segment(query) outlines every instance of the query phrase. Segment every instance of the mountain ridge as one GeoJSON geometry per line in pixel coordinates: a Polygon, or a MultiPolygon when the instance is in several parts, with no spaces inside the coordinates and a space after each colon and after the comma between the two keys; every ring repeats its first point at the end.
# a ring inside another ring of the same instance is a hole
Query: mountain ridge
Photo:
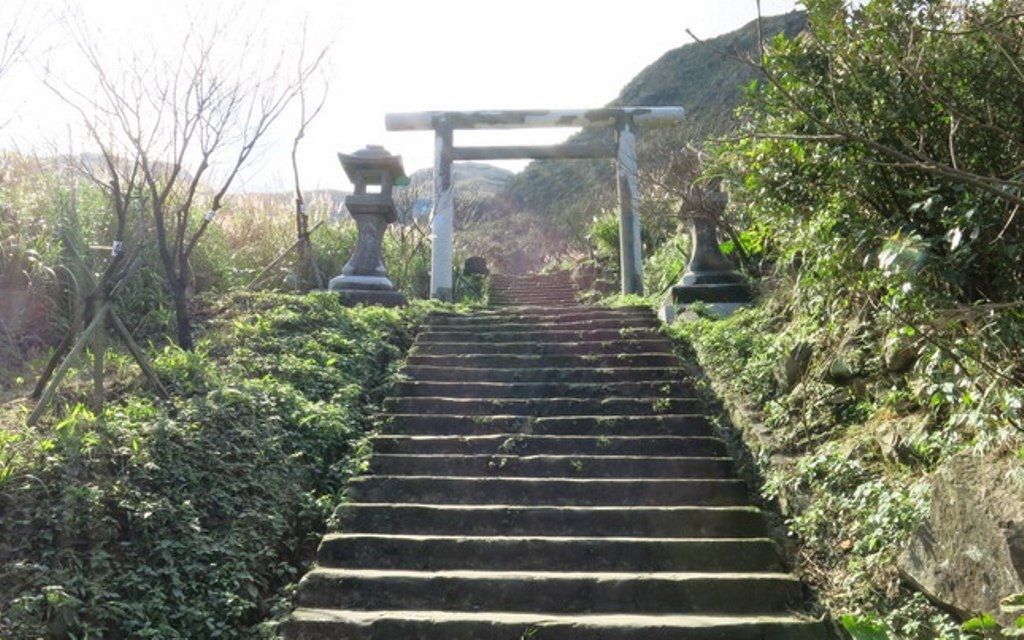
{"type": "MultiPolygon", "coordinates": [[[[620,90],[618,96],[607,106],[684,106],[687,114],[685,125],[674,129],[641,132],[638,152],[642,169],[664,161],[669,150],[734,128],[737,122],[733,112],[740,105],[745,87],[758,78],[758,73],[752,66],[742,62],[741,57],[757,53],[759,35],[764,41],[779,34],[794,37],[806,28],[806,14],[800,10],[755,20],[734,31],[709,39],[686,44],[668,51],[642,70],[620,90]]],[[[615,207],[614,165],[606,160],[538,160],[529,164],[511,181],[510,194],[519,207],[545,217],[553,217],[574,228],[578,228],[600,210],[615,207]]],[[[609,130],[585,129],[569,137],[572,142],[611,141],[613,133],[609,130]]]]}

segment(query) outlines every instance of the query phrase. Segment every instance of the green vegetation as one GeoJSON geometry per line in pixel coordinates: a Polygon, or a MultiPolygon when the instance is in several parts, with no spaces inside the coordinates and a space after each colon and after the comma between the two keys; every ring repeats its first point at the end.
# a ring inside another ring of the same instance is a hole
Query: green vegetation
{"type": "Polygon", "coordinates": [[[23,411],[14,403],[3,410],[0,471],[0,636],[7,638],[56,637],[252,638],[273,636],[273,624],[263,621],[287,611],[289,588],[312,558],[330,512],[340,499],[344,480],[360,467],[362,440],[372,426],[370,417],[411,340],[415,325],[432,306],[419,304],[403,310],[341,307],[335,295],[235,294],[203,299],[199,312],[209,318],[193,352],[167,345],[153,363],[165,385],[175,390],[175,401],[164,406],[149,399],[131,375],[120,380],[124,395],[98,416],[81,404],[71,405],[63,416],[35,429],[22,429],[23,411]]]}
{"type": "MultiPolygon", "coordinates": [[[[774,36],[760,65],[762,80],[749,85],[738,131],[704,146],[710,160],[706,175],[724,178],[732,198],[728,218],[747,257],[741,265],[762,283],[759,305],[724,320],[706,317],[676,325],[670,332],[693,346],[752,447],[766,498],[778,504],[801,547],[797,569],[854,638],[946,639],[1000,636],[993,618],[982,616],[964,624],[936,608],[902,582],[895,561],[930,504],[928,473],[960,451],[1012,456],[1024,446],[1024,365],[1019,357],[1024,338],[1024,240],[1018,218],[1024,195],[1023,83],[1024,25],[1018,3],[875,0],[856,10],[830,0],[807,2],[808,31],[799,37],[774,36]]],[[[673,282],[685,257],[688,242],[655,218],[647,255],[648,304],[660,303],[662,283],[673,282]]],[[[614,219],[598,217],[590,227],[590,255],[609,292],[615,280],[606,276],[617,255],[614,219]]],[[[649,191],[662,210],[672,211],[671,192],[649,191]]],[[[612,303],[638,303],[615,295],[612,303]]]]}
{"type": "MultiPolygon", "coordinates": [[[[1000,637],[1005,633],[988,614],[968,621],[954,619],[903,583],[896,560],[930,505],[929,473],[958,452],[1012,456],[1024,450],[1024,364],[1019,355],[1024,339],[1024,235],[1018,219],[1024,199],[1024,76],[1024,27],[1019,2],[873,0],[854,10],[841,1],[807,1],[806,33],[772,36],[763,59],[750,58],[760,80],[749,83],[736,130],[703,146],[709,162],[705,176],[723,178],[732,199],[725,223],[736,231],[722,251],[744,250],[741,267],[760,283],[759,305],[722,320],[691,307],[699,318],[670,327],[671,334],[693,348],[751,447],[765,498],[779,506],[800,549],[793,559],[827,611],[855,638],[919,640],[1000,637]]],[[[614,215],[595,216],[588,229],[581,280],[589,271],[595,295],[612,304],[661,304],[665,287],[677,280],[688,256],[688,240],[674,225],[678,199],[668,179],[646,188],[645,298],[606,295],[617,289],[617,229],[614,215]]]]}
{"type": "MultiPolygon", "coordinates": [[[[1024,198],[1024,25],[1018,0],[872,0],[855,10],[836,0],[807,0],[807,13],[765,19],[760,30],[771,42],[758,59],[757,26],[670,52],[625,88],[616,103],[684,104],[695,122],[686,132],[649,136],[641,151],[650,166],[643,206],[646,297],[603,297],[610,305],[656,304],[684,268],[690,248],[677,220],[670,151],[685,141],[738,128],[704,145],[710,177],[723,178],[732,198],[726,221],[736,232],[722,248],[746,255],[741,267],[761,284],[759,305],[722,320],[704,316],[668,330],[695,352],[747,438],[767,499],[778,505],[799,548],[796,568],[852,637],[960,640],[1002,634],[992,617],[956,621],[902,583],[895,559],[930,505],[927,474],[960,451],[1024,456],[1024,304],[1024,232],[1019,220],[1024,198]],[[722,56],[721,51],[747,52],[751,66],[722,56]],[[741,85],[748,89],[735,119],[720,116],[740,102],[741,85]]],[[[134,336],[144,344],[173,401],[156,402],[115,342],[102,368],[110,396],[102,411],[91,405],[82,362],[39,427],[24,428],[28,381],[90,301],[90,280],[107,268],[116,225],[108,191],[75,171],[91,158],[34,158],[7,152],[0,173],[0,529],[0,637],[273,637],[273,617],[286,610],[290,586],[308,560],[347,477],[360,468],[369,419],[428,304],[403,310],[343,309],[332,295],[240,293],[294,238],[294,218],[287,199],[232,197],[188,257],[188,285],[198,335],[192,351],[172,345],[175,309],[142,200],[124,208],[125,269],[113,299],[134,336]]],[[[536,162],[514,181],[510,198],[491,193],[506,176],[483,168],[479,175],[488,198],[460,208],[460,252],[486,256],[493,267],[519,271],[578,235],[581,249],[567,257],[596,299],[618,290],[617,217],[607,213],[612,182],[608,164],[536,162]]],[[[393,281],[413,298],[426,296],[429,259],[428,229],[415,222],[389,229],[384,248],[393,281]]],[[[310,200],[315,255],[322,274],[338,274],[356,242],[352,223],[331,220],[329,203],[310,200]]],[[[261,280],[266,289],[302,290],[297,266],[287,259],[261,280]]],[[[492,465],[508,465],[524,436],[502,442],[492,465]]],[[[482,299],[483,281],[465,278],[458,291],[482,299]]],[[[204,218],[199,208],[182,218],[186,227],[204,218]]]]}

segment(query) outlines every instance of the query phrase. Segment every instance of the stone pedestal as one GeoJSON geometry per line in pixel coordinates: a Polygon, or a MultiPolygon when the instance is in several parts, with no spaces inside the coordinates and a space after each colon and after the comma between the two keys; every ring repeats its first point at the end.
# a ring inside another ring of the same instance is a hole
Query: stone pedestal
{"type": "Polygon", "coordinates": [[[693,254],[685,272],[679,283],[672,288],[673,301],[678,305],[683,305],[698,301],[707,303],[744,304],[752,300],[752,292],[743,275],[738,272],[720,250],[717,239],[715,220],[708,216],[695,216],[690,219],[693,254]]]}
{"type": "Polygon", "coordinates": [[[716,180],[705,185],[691,184],[684,196],[684,203],[680,215],[690,227],[692,257],[680,282],[671,289],[671,303],[674,308],[674,315],[684,312],[689,305],[699,302],[706,306],[711,313],[718,315],[728,315],[740,307],[750,304],[753,299],[753,291],[746,279],[720,251],[717,234],[717,223],[726,208],[728,197],[720,188],[716,180]]]}

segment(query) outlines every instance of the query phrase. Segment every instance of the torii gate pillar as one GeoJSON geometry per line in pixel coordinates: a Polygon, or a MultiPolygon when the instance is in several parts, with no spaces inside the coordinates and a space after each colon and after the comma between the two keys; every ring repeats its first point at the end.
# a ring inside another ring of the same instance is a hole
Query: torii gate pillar
{"type": "Polygon", "coordinates": [[[620,210],[620,251],[623,294],[643,294],[643,280],[636,147],[636,126],[662,126],[678,124],[685,114],[681,107],[623,107],[585,110],[543,110],[394,113],[386,115],[386,128],[391,131],[432,129],[435,133],[434,193],[432,235],[431,297],[450,301],[452,294],[452,246],[454,203],[452,163],[457,160],[485,160],[527,158],[616,158],[620,210]],[[536,127],[613,127],[617,133],[615,146],[571,143],[551,146],[453,147],[454,129],[506,129],[536,127]]]}
{"type": "Polygon", "coordinates": [[[433,209],[431,223],[431,269],[430,292],[431,298],[450,301],[453,293],[453,239],[454,195],[452,169],[453,158],[452,149],[453,133],[450,127],[442,126],[435,130],[433,209]]]}
{"type": "Polygon", "coordinates": [[[638,168],[636,156],[636,139],[632,117],[626,117],[616,130],[617,146],[616,162],[620,217],[620,259],[621,289],[623,294],[643,294],[643,271],[640,222],[639,214],[638,168]]]}

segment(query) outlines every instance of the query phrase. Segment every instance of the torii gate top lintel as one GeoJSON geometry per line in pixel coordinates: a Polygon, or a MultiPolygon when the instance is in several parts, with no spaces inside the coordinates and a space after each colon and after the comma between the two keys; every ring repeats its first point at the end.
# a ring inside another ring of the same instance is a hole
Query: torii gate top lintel
{"type": "Polygon", "coordinates": [[[563,110],[520,110],[434,111],[386,114],[385,127],[390,131],[433,130],[435,134],[434,199],[432,231],[431,297],[450,300],[452,293],[452,254],[453,204],[452,162],[458,160],[486,160],[528,158],[616,158],[620,211],[620,258],[623,293],[643,293],[635,132],[637,127],[673,126],[683,121],[683,107],[607,107],[595,109],[563,110]],[[454,147],[453,132],[459,129],[510,129],[543,127],[614,128],[617,137],[614,145],[568,143],[549,146],[489,146],[454,147]]]}
{"type": "Polygon", "coordinates": [[[671,126],[682,121],[684,114],[683,107],[608,107],[595,109],[546,110],[490,110],[468,111],[435,111],[387,114],[385,120],[387,130],[392,131],[455,129],[503,129],[557,127],[614,127],[627,120],[646,126],[671,126]]]}

